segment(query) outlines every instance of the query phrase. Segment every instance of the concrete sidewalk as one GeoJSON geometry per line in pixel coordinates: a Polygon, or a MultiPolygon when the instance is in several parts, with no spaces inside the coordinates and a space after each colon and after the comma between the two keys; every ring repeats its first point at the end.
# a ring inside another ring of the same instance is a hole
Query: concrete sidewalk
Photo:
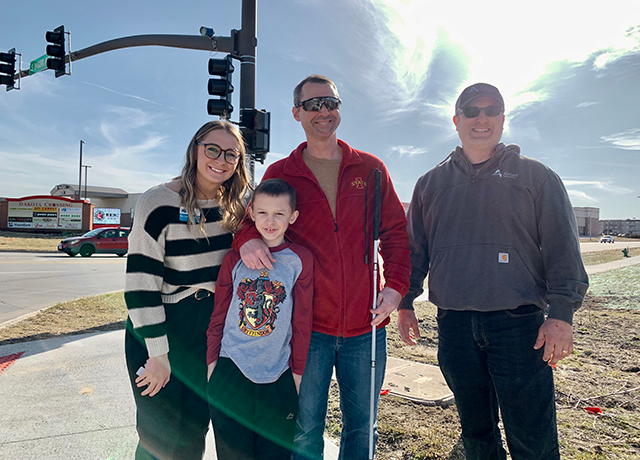
{"type": "MultiPolygon", "coordinates": [[[[134,401],[126,370],[124,358],[124,330],[112,332],[70,336],[46,340],[0,346],[0,397],[3,403],[0,412],[0,460],[72,460],[125,460],[133,459],[137,442],[134,401]]],[[[217,459],[211,430],[207,439],[206,460],[217,459]]],[[[339,449],[330,442],[325,442],[325,459],[337,459],[339,449]]]]}

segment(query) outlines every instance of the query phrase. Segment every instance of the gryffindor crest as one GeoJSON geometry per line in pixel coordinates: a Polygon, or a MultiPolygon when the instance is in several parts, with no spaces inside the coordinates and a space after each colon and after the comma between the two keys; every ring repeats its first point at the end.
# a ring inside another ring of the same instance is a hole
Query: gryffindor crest
{"type": "Polygon", "coordinates": [[[282,282],[269,280],[268,270],[262,270],[258,278],[254,280],[247,278],[242,279],[237,289],[237,294],[240,301],[239,310],[239,326],[241,331],[246,334],[255,337],[267,336],[272,332],[275,327],[275,322],[280,309],[277,305],[282,303],[286,298],[286,291],[282,282]]]}

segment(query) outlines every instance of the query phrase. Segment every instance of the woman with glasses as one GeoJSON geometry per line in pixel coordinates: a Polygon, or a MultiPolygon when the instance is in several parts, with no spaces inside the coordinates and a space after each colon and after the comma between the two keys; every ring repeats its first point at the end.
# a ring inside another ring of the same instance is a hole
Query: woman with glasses
{"type": "Polygon", "coordinates": [[[202,126],[190,141],[181,175],[169,182],[152,188],[143,194],[137,202],[133,227],[129,239],[129,251],[126,274],[125,299],[129,313],[125,341],[127,364],[137,409],[137,429],[140,439],[136,452],[136,459],[202,459],[209,422],[208,406],[206,400],[207,369],[206,358],[206,333],[213,307],[217,275],[224,256],[230,248],[233,236],[244,216],[243,198],[247,190],[248,180],[244,160],[245,149],[241,134],[235,126],[226,121],[211,121],[202,126]]]}

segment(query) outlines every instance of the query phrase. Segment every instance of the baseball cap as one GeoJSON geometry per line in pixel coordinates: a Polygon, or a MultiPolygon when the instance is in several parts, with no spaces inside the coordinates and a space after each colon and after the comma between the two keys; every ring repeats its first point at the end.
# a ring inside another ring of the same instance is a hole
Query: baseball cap
{"type": "Polygon", "coordinates": [[[494,99],[499,102],[504,109],[504,101],[498,89],[490,84],[484,83],[477,83],[464,89],[458,98],[455,107],[456,113],[468,105],[473,100],[480,97],[489,97],[494,99]]]}

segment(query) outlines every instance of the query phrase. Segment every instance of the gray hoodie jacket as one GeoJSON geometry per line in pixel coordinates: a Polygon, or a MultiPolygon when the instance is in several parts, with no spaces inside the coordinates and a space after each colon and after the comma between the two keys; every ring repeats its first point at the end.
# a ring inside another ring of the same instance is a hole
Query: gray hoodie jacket
{"type": "Polygon", "coordinates": [[[581,257],[576,222],[567,192],[557,174],[540,162],[520,155],[520,146],[499,143],[493,157],[477,172],[458,146],[449,159],[429,171],[417,181],[408,212],[408,229],[410,240],[412,269],[410,290],[400,305],[400,309],[412,309],[413,300],[422,293],[423,280],[429,274],[429,300],[442,309],[488,311],[513,309],[526,304],[534,304],[543,309],[550,305],[549,317],[572,323],[573,313],[581,304],[588,286],[588,279],[581,257]]]}

